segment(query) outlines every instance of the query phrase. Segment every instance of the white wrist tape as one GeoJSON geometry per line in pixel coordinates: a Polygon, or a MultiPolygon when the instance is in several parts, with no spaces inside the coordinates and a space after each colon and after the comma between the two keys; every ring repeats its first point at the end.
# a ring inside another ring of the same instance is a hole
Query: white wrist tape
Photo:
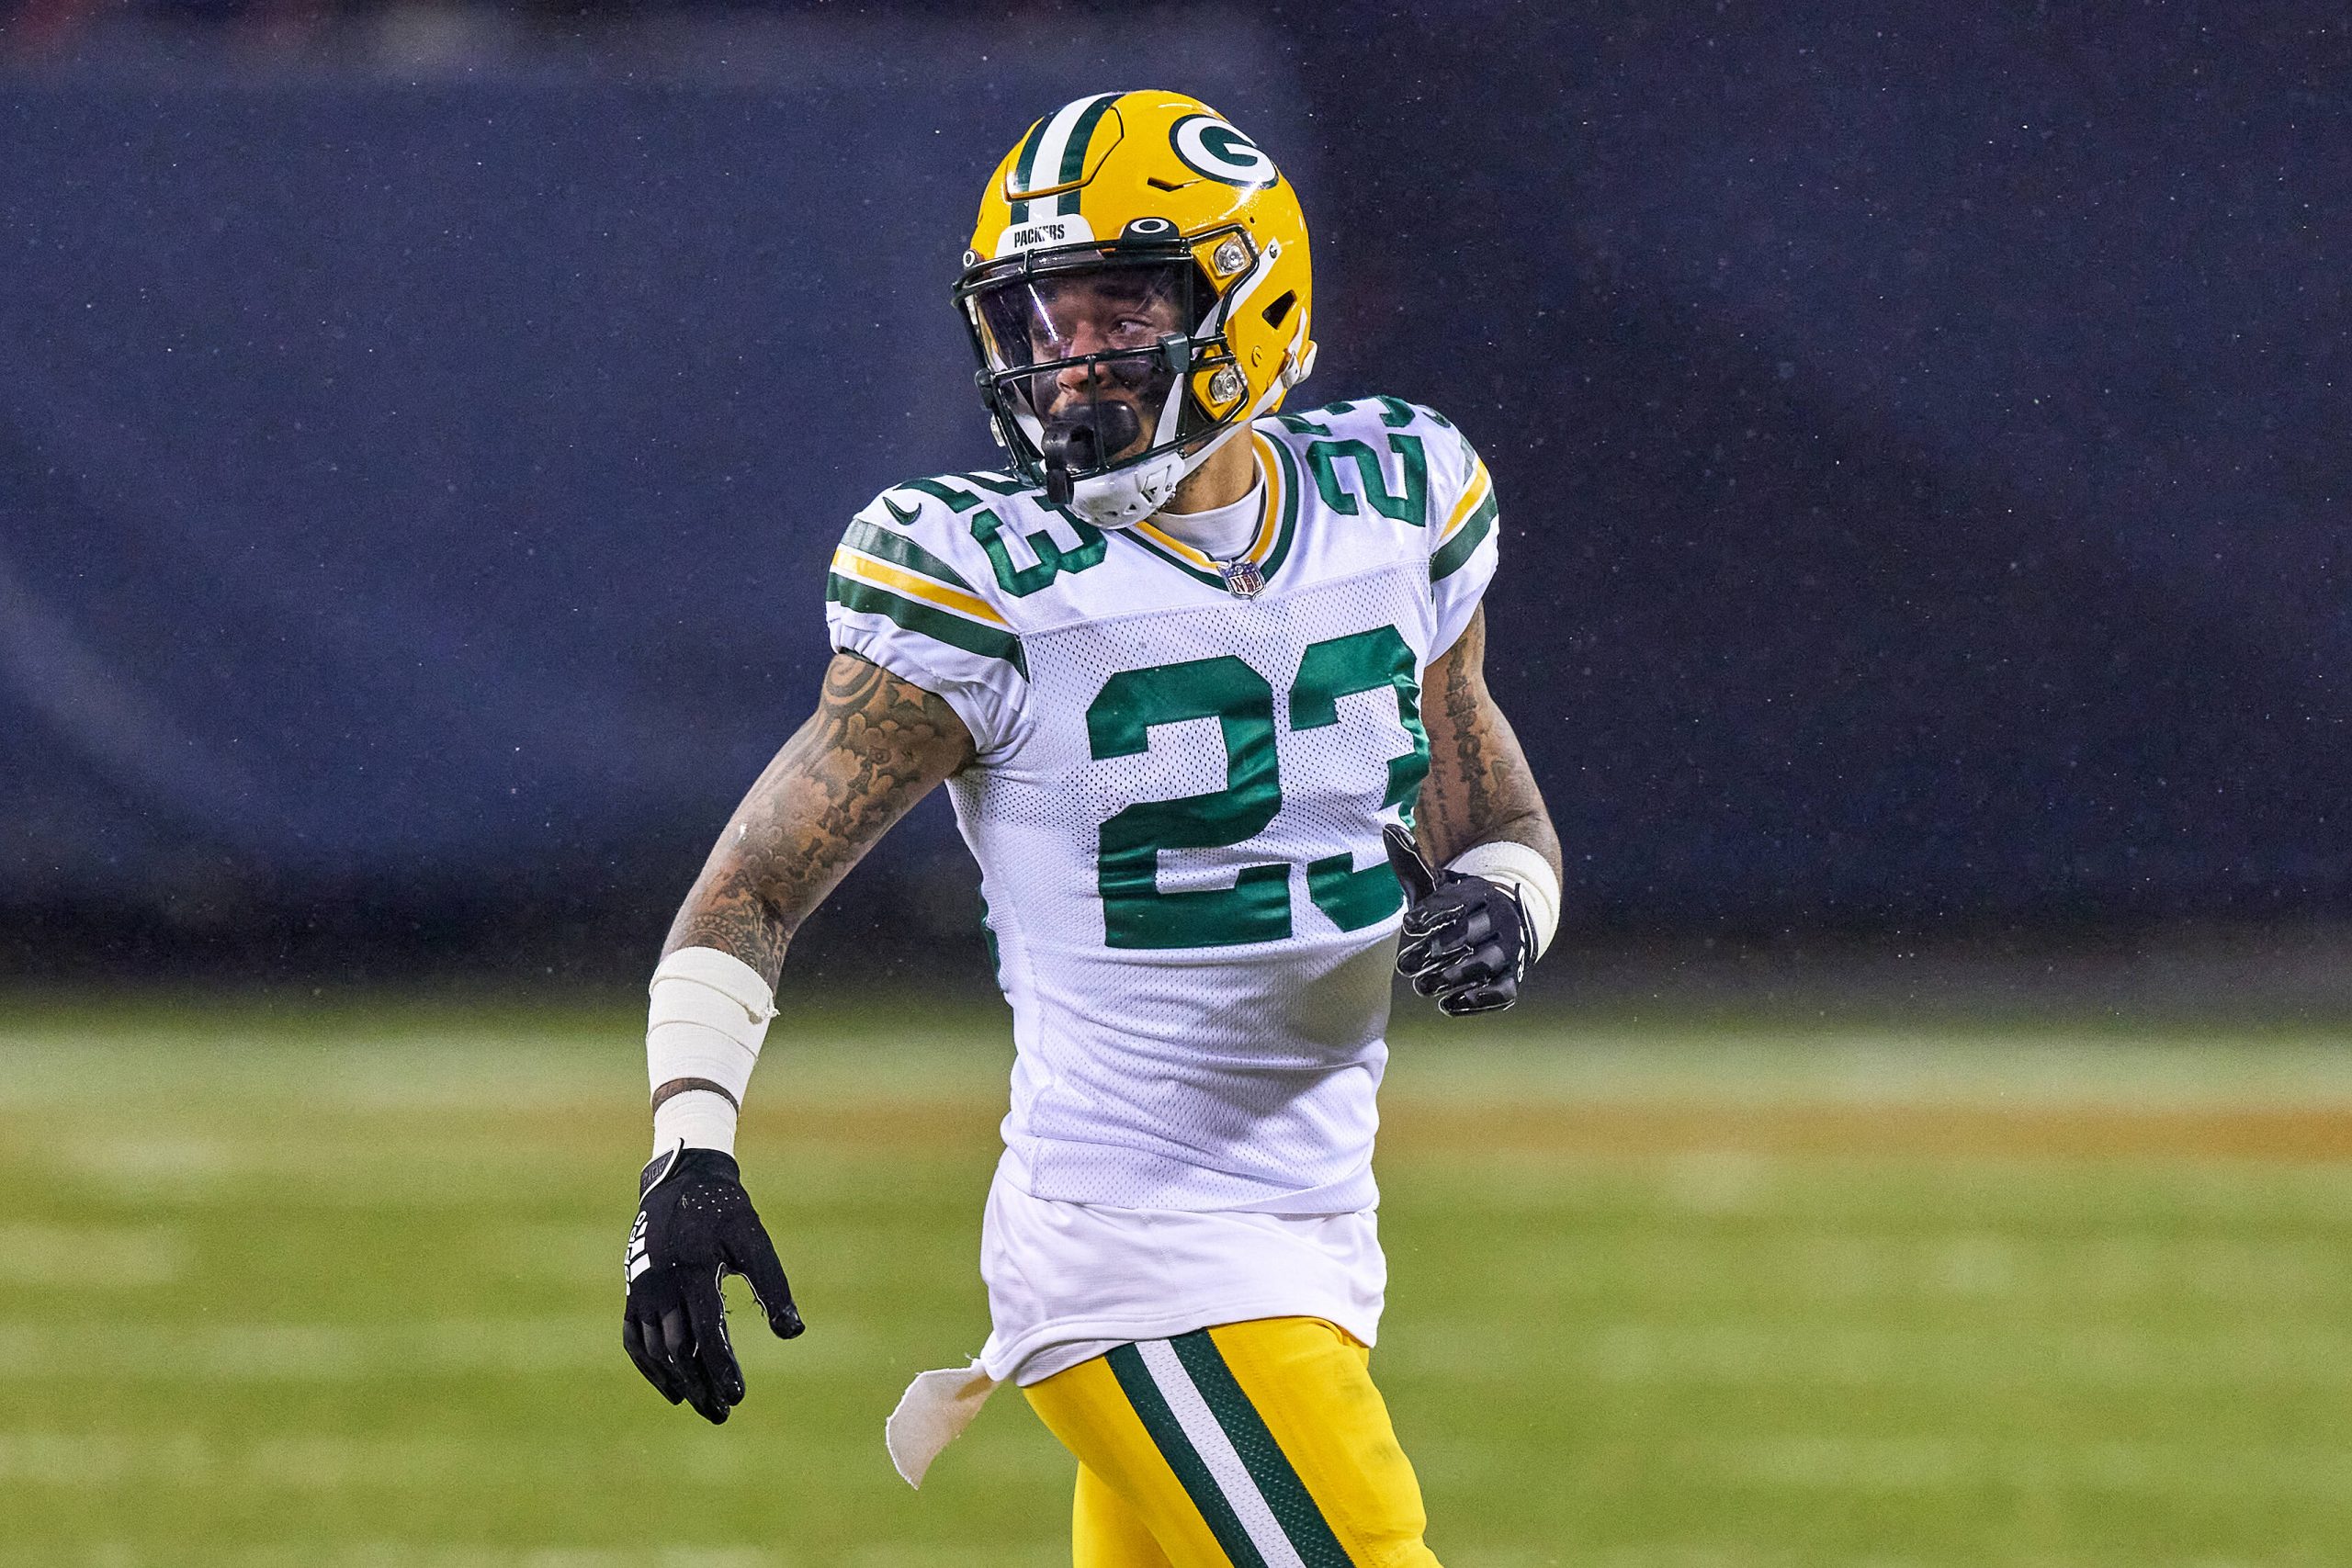
{"type": "Polygon", "coordinates": [[[676,1094],[655,1111],[657,1148],[673,1146],[682,1137],[690,1147],[718,1147],[731,1153],[734,1122],[775,1010],[771,988],[756,971],[729,953],[712,948],[690,947],[670,953],[658,966],[650,982],[647,1050],[650,1089],[682,1078],[700,1078],[717,1085],[723,1093],[696,1089],[676,1094]]]}
{"type": "Polygon", "coordinates": [[[653,1116],[653,1156],[657,1157],[679,1147],[707,1148],[732,1155],[739,1115],[736,1106],[716,1091],[695,1089],[675,1094],[654,1109],[653,1116]]]}
{"type": "Polygon", "coordinates": [[[1449,863],[1448,869],[1510,886],[1518,891],[1527,918],[1531,963],[1551,945],[1557,925],[1561,898],[1560,885],[1548,862],[1533,847],[1506,840],[1476,844],[1449,863]]]}

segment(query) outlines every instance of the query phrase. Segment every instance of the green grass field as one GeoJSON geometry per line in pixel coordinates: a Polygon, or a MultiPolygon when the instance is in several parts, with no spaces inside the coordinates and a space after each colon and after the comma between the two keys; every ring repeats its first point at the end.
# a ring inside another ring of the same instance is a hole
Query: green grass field
{"type": "MultiPolygon", "coordinates": [[[[1452,1568],[1559,1563],[1632,1568],[2153,1568],[2352,1562],[2352,1042],[2336,1034],[2139,1038],[2131,1032],[1621,1025],[1554,1017],[1403,1034],[1391,1077],[1381,1160],[1394,1287],[1375,1368],[1429,1495],[1432,1544],[1452,1568]]],[[[619,1261],[645,1138],[637,1019],[442,1002],[322,1010],[15,1004],[0,1025],[0,1562],[64,1568],[213,1563],[317,1568],[916,1568],[1063,1562],[1069,1463],[1016,1397],[1002,1396],[913,1494],[889,1470],[879,1428],[910,1373],[961,1359],[985,1333],[974,1255],[1009,1051],[1000,1011],[780,1024],[754,1091],[745,1164],[811,1325],[790,1347],[743,1328],[751,1401],[720,1430],[661,1403],[618,1350],[619,1261]]]]}

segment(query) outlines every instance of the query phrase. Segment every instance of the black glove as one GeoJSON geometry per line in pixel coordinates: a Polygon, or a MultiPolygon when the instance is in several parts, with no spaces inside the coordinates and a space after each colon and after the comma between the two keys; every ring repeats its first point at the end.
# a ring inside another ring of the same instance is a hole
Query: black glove
{"type": "Polygon", "coordinates": [[[730,1271],[747,1278],[775,1335],[786,1340],[805,1331],[778,1257],[742,1186],[735,1158],[717,1150],[682,1147],[650,1161],[640,1177],[641,1201],[625,1258],[627,1291],[623,1339],[628,1354],[650,1382],[673,1404],[684,1401],[713,1424],[722,1423],[745,1395],[745,1382],[728,1338],[720,1280],[730,1271]]]}
{"type": "Polygon", "coordinates": [[[1432,873],[1408,830],[1393,824],[1383,827],[1384,844],[1408,899],[1396,969],[1410,979],[1418,995],[1436,998],[1440,1010],[1453,1017],[1508,1009],[1515,1002],[1527,963],[1529,943],[1523,907],[1516,888],[1485,878],[1447,870],[1432,873]]]}

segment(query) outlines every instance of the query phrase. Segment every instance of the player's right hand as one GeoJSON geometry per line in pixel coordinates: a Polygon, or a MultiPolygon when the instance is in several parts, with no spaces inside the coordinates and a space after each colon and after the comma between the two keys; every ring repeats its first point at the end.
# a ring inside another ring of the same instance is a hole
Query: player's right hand
{"type": "Polygon", "coordinates": [[[623,1339],[628,1354],[648,1381],[673,1404],[684,1402],[716,1425],[745,1396],[745,1382],[728,1338],[720,1280],[729,1271],[746,1277],[775,1336],[788,1340],[805,1330],[777,1255],[741,1184],[737,1162],[726,1152],[682,1146],[650,1162],[640,1178],[640,1203],[625,1258],[627,1291],[623,1339]]]}

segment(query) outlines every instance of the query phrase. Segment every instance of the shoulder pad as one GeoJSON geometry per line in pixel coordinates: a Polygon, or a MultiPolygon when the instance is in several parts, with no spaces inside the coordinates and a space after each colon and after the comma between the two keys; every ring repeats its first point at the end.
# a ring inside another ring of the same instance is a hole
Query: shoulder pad
{"type": "Polygon", "coordinates": [[[989,562],[973,538],[971,523],[988,494],[961,475],[911,479],[887,489],[854,515],[843,533],[832,564],[832,573],[972,615],[996,619],[1000,613],[990,603],[989,562]]]}
{"type": "Polygon", "coordinates": [[[1266,421],[1293,434],[1310,435],[1343,434],[1359,436],[1381,431],[1410,431],[1426,435],[1433,431],[1454,433],[1453,423],[1432,409],[1385,395],[1334,401],[1313,409],[1275,414],[1266,421]]]}
{"type": "Polygon", "coordinates": [[[1259,422],[1261,433],[1286,445],[1299,458],[1303,471],[1329,511],[1346,516],[1377,515],[1419,529],[1442,524],[1479,469],[1476,458],[1453,425],[1433,411],[1390,396],[1341,400],[1298,413],[1282,413],[1259,422]]]}
{"type": "Polygon", "coordinates": [[[843,549],[875,555],[990,604],[993,615],[1014,617],[1014,603],[1040,591],[1064,572],[1082,570],[1102,560],[1106,548],[1102,532],[1066,510],[1045,502],[1041,490],[1000,472],[982,471],[908,480],[885,491],[857,514],[843,540],[843,549]]]}
{"type": "Polygon", "coordinates": [[[912,479],[885,489],[858,516],[910,528],[930,513],[963,518],[979,508],[1034,492],[1034,489],[1005,474],[987,471],[912,479]]]}

